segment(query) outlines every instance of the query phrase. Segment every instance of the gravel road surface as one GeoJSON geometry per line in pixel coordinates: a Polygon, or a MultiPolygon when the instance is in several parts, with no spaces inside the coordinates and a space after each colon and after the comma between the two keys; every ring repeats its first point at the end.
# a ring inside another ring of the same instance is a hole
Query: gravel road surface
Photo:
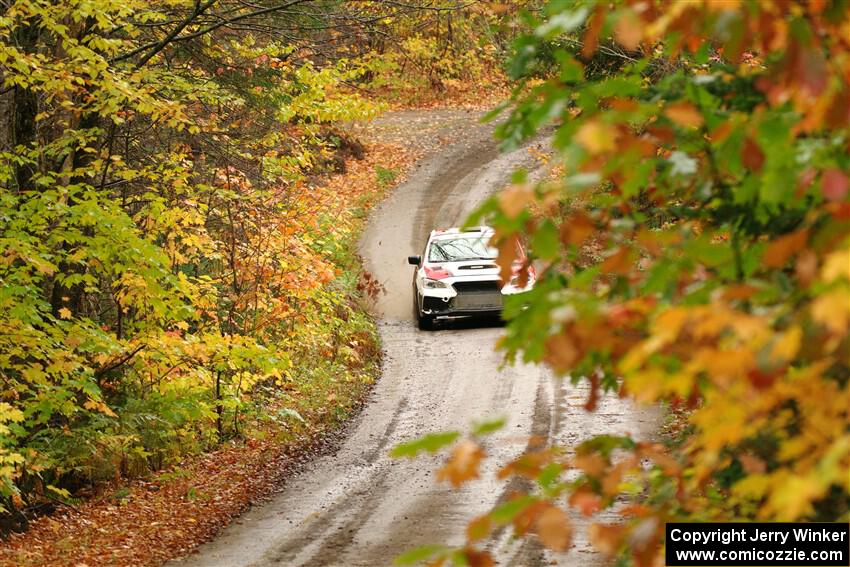
{"type": "MultiPolygon", "coordinates": [[[[523,451],[531,434],[570,444],[599,433],[631,433],[647,439],[657,428],[656,411],[636,408],[612,396],[603,398],[596,414],[583,411],[588,391],[554,379],[544,368],[522,365],[503,368],[493,345],[502,330],[497,323],[463,321],[440,325],[432,332],[418,331],[412,319],[411,270],[405,256],[419,253],[431,228],[459,225],[481,200],[505,186],[515,167],[537,168],[536,162],[526,147],[501,155],[492,137],[492,127],[479,124],[477,114],[464,111],[410,111],[390,113],[369,126],[373,135],[403,139],[413,132],[430,142],[423,145],[426,156],[372,215],[360,245],[366,266],[387,289],[375,303],[385,355],[383,373],[360,417],[351,424],[337,452],[317,459],[293,477],[271,501],[253,509],[179,566],[390,566],[395,555],[415,546],[428,543],[461,544],[466,522],[506,497],[512,487],[494,478],[497,466],[523,451]],[[486,442],[488,456],[481,480],[468,483],[459,491],[435,482],[434,473],[444,457],[393,460],[386,455],[392,446],[429,432],[457,428],[466,430],[474,419],[504,415],[509,425],[486,442]]],[[[599,565],[602,560],[591,551],[579,528],[574,549],[564,554],[549,554],[532,539],[515,543],[506,529],[491,549],[501,565],[599,565]]]]}

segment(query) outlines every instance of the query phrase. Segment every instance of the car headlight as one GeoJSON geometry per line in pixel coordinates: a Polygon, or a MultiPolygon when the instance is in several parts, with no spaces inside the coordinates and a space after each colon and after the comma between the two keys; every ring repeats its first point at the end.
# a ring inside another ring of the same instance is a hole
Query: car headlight
{"type": "Polygon", "coordinates": [[[425,279],[424,284],[425,288],[432,289],[447,288],[448,286],[444,283],[440,281],[436,280],[429,279],[425,279]]]}

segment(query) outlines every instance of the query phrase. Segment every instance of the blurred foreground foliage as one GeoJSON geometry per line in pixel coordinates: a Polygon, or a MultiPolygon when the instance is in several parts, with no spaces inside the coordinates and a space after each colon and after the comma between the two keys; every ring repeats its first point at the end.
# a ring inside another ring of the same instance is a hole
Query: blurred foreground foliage
{"type": "MultiPolygon", "coordinates": [[[[556,551],[569,548],[573,527],[568,508],[588,517],[613,506],[623,521],[591,524],[590,538],[600,550],[624,564],[663,565],[664,524],[668,521],[850,521],[850,193],[850,48],[846,40],[850,16],[844,1],[569,2],[552,0],[544,12],[524,15],[528,33],[517,41],[510,71],[518,84],[498,132],[508,148],[553,125],[552,176],[534,186],[518,174],[514,185],[482,207],[469,223],[492,218],[505,274],[515,265],[513,239],[519,235],[528,241],[538,274],[536,289],[507,307],[509,324],[501,344],[508,358],[544,363],[574,383],[589,382],[592,391],[585,408],[593,412],[604,389],[643,403],[663,403],[683,421],[680,435],[662,444],[612,436],[590,438],[576,447],[539,447],[503,467],[499,477],[531,479],[534,488],[469,523],[465,548],[432,547],[400,558],[400,563],[491,565],[493,558],[479,547],[504,524],[556,551]]],[[[481,454],[473,440],[457,445],[441,475],[455,484],[477,477],[481,454]]]]}

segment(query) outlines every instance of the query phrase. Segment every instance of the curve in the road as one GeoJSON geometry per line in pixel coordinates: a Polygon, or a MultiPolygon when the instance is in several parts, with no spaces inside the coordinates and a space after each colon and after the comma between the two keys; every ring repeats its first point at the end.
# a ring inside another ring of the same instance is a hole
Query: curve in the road
{"type": "MultiPolygon", "coordinates": [[[[651,432],[654,428],[653,412],[640,412],[614,397],[603,400],[603,414],[587,414],[582,408],[587,390],[569,390],[540,367],[523,365],[505,367],[492,346],[500,333],[499,326],[460,323],[429,333],[417,331],[410,319],[411,269],[405,265],[406,255],[418,253],[432,227],[458,225],[479,202],[505,185],[517,166],[532,167],[536,164],[525,149],[501,155],[492,137],[492,127],[479,124],[475,117],[461,115],[463,138],[428,156],[371,216],[360,249],[367,268],[387,289],[375,306],[385,353],[383,372],[370,400],[335,454],[317,459],[287,483],[280,494],[268,503],[253,509],[180,566],[388,566],[399,552],[427,543],[462,544],[466,522],[475,515],[482,514],[521,485],[500,483],[495,476],[497,466],[525,450],[531,435],[567,442],[602,432],[651,432]],[[508,426],[488,440],[481,479],[454,490],[433,480],[441,458],[429,456],[413,460],[392,460],[386,454],[392,445],[436,430],[466,429],[474,419],[504,415],[508,426]]],[[[588,564],[598,561],[583,542],[569,554],[550,556],[532,540],[514,542],[507,530],[499,534],[491,550],[504,565],[588,564]]]]}

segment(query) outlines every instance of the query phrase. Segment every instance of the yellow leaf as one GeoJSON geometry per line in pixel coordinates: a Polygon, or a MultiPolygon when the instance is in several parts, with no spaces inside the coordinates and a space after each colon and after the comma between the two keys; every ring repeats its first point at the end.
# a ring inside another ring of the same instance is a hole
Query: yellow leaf
{"type": "Polygon", "coordinates": [[[823,281],[830,282],[841,277],[850,279],[850,249],[843,249],[830,253],[826,258],[822,272],[823,281]]]}
{"type": "Polygon", "coordinates": [[[617,130],[613,127],[595,120],[584,123],[575,134],[576,139],[590,154],[598,154],[613,151],[616,146],[617,130]]]}
{"type": "Polygon", "coordinates": [[[499,203],[502,210],[508,218],[516,218],[525,208],[529,204],[533,201],[533,193],[530,187],[523,185],[515,185],[502,192],[499,196],[499,203]]]}
{"type": "Polygon", "coordinates": [[[850,322],[850,297],[844,289],[835,289],[826,294],[822,295],[813,302],[811,309],[813,319],[824,326],[831,331],[840,336],[847,333],[848,322],[850,322]]]}
{"type": "Polygon", "coordinates": [[[58,312],[61,319],[69,319],[72,317],[72,313],[68,308],[64,307],[61,307],[58,312]]]}
{"type": "Polygon", "coordinates": [[[801,519],[811,513],[813,509],[813,502],[821,498],[826,488],[814,475],[799,476],[795,475],[782,479],[781,485],[777,484],[768,501],[767,508],[773,510],[775,517],[778,521],[793,521],[801,519]]]}
{"type": "Polygon", "coordinates": [[[98,407],[99,411],[104,414],[111,417],[117,417],[117,415],[109,406],[104,403],[100,403],[98,407]]]}
{"type": "Polygon", "coordinates": [[[771,353],[773,357],[786,361],[791,361],[796,355],[800,348],[802,336],[802,331],[799,327],[795,326],[788,329],[772,346],[771,353]]]}

